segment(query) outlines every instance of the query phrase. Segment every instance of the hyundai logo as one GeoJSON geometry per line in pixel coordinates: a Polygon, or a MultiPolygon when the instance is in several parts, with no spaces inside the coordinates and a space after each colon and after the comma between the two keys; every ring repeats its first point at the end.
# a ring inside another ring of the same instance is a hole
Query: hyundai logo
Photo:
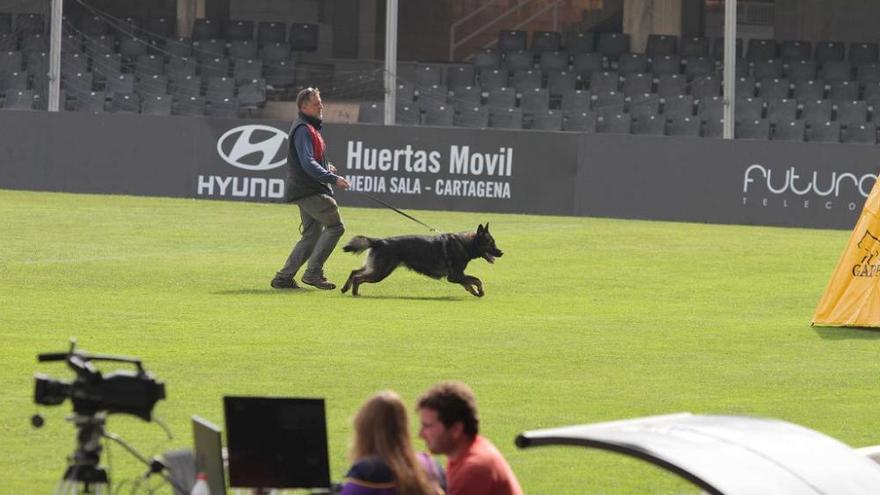
{"type": "Polygon", "coordinates": [[[246,125],[234,128],[224,133],[217,142],[217,151],[221,158],[229,164],[242,169],[254,171],[270,170],[286,164],[286,154],[284,148],[284,144],[287,137],[286,133],[274,127],[263,125],[246,125]]]}

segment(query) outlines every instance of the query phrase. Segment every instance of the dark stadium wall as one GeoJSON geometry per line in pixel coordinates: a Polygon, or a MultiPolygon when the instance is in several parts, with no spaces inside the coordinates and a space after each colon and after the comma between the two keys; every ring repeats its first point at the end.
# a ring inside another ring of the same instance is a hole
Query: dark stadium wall
{"type": "Polygon", "coordinates": [[[799,40],[820,41],[829,40],[849,42],[879,42],[877,24],[880,19],[880,3],[875,0],[815,0],[808,2],[801,0],[775,0],[774,38],[781,40],[799,40]]]}
{"type": "MultiPolygon", "coordinates": [[[[338,193],[340,203],[347,206],[377,206],[367,194],[403,209],[417,209],[592,216],[639,219],[851,229],[877,177],[880,147],[870,145],[760,141],[547,132],[343,124],[326,125],[329,158],[354,186],[352,191],[338,193]]],[[[283,202],[288,122],[132,115],[1,111],[0,120],[0,188],[11,189],[176,197],[225,200],[283,202]]]]}

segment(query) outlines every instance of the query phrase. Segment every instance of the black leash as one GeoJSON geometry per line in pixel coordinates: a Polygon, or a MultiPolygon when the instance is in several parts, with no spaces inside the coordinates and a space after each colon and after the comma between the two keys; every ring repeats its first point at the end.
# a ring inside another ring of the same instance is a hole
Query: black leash
{"type": "Polygon", "coordinates": [[[426,227],[432,231],[436,233],[441,233],[439,230],[432,226],[423,222],[412,216],[389,204],[365,192],[361,191],[351,191],[361,194],[374,201],[398,213],[403,216],[412,220],[426,227]]]}

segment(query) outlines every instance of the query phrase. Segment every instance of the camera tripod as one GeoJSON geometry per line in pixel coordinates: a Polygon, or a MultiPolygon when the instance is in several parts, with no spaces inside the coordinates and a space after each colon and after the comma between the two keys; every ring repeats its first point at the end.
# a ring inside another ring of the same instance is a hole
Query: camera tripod
{"type": "Polygon", "coordinates": [[[102,448],[101,441],[105,434],[104,428],[106,419],[104,415],[87,415],[75,414],[68,419],[77,427],[77,446],[72,456],[68,458],[68,466],[61,481],[56,486],[53,495],[109,495],[110,491],[109,481],[106,471],[99,465],[102,448]]]}
{"type": "Polygon", "coordinates": [[[76,413],[67,419],[73,423],[77,429],[77,446],[72,456],[68,458],[68,466],[61,480],[56,486],[53,495],[111,495],[109,478],[105,469],[100,466],[100,455],[103,448],[101,442],[103,438],[112,440],[121,446],[149,468],[143,478],[157,473],[179,493],[185,493],[185,489],[163,472],[166,468],[165,464],[157,458],[147,459],[119,437],[105,431],[106,415],[102,413],[91,415],[76,413]]]}

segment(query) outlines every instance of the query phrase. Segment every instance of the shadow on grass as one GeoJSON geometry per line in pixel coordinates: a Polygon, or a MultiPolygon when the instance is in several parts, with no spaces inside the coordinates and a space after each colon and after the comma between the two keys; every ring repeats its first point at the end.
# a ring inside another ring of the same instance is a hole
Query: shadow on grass
{"type": "Polygon", "coordinates": [[[211,293],[213,295],[274,295],[278,296],[283,295],[297,295],[306,294],[315,291],[300,289],[285,289],[283,290],[270,288],[262,289],[258,289],[237,289],[216,291],[211,293]]]}
{"type": "Polygon", "coordinates": [[[829,340],[876,340],[880,339],[880,329],[863,327],[824,327],[814,326],[813,329],[821,338],[829,340]]]}
{"type": "Polygon", "coordinates": [[[357,299],[398,300],[432,301],[456,301],[467,300],[463,297],[451,296],[436,296],[432,297],[422,296],[397,296],[375,295],[365,295],[364,294],[352,298],[357,299]]]}

